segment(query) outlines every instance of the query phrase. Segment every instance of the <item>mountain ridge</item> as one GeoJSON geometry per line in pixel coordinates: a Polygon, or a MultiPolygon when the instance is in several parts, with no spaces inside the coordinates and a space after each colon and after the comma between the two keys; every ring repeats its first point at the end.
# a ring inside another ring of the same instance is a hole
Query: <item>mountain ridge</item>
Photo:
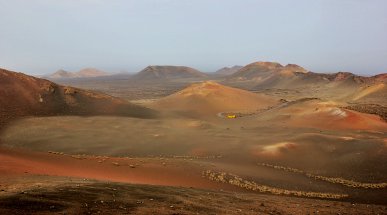
{"type": "Polygon", "coordinates": [[[149,81],[156,80],[166,80],[184,78],[206,78],[209,76],[208,75],[190,67],[182,66],[170,66],[168,65],[164,66],[156,65],[154,66],[148,66],[136,74],[132,76],[133,81],[134,80],[145,80],[149,81]]]}
{"type": "Polygon", "coordinates": [[[61,69],[51,74],[50,74],[43,76],[43,78],[52,79],[80,78],[100,77],[103,76],[109,76],[110,74],[106,72],[99,70],[95,68],[85,68],[75,72],[71,72],[61,69]]]}

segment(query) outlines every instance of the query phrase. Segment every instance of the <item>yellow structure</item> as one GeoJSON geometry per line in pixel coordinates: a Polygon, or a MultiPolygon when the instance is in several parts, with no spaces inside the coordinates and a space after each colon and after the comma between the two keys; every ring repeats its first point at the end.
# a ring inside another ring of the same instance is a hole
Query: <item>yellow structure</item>
{"type": "Polygon", "coordinates": [[[231,114],[227,115],[228,120],[229,119],[233,119],[237,117],[236,116],[235,114],[233,115],[229,115],[231,114]]]}

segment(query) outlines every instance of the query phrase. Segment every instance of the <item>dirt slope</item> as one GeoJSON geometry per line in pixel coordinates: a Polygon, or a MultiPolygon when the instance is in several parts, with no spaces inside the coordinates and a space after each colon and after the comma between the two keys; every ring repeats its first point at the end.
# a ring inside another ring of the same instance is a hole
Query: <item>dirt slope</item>
{"type": "Polygon", "coordinates": [[[273,122],[276,121],[282,121],[288,126],[321,128],[333,130],[356,130],[379,131],[387,131],[387,124],[382,118],[377,115],[363,113],[343,108],[340,108],[341,104],[334,102],[326,102],[316,99],[310,100],[292,102],[281,108],[275,110],[269,111],[262,117],[273,122]]]}
{"type": "Polygon", "coordinates": [[[102,181],[84,181],[76,178],[45,177],[17,180],[22,186],[18,189],[23,191],[9,195],[0,195],[0,214],[7,214],[121,214],[137,214],[141,215],[156,214],[185,214],[189,215],[200,214],[249,214],[253,215],[272,214],[320,214],[324,215],[333,214],[384,214],[386,206],[365,204],[353,204],[349,202],[342,202],[312,199],[281,197],[262,194],[240,193],[189,188],[130,184],[106,182],[102,181]],[[42,181],[47,182],[40,186],[42,181]]]}

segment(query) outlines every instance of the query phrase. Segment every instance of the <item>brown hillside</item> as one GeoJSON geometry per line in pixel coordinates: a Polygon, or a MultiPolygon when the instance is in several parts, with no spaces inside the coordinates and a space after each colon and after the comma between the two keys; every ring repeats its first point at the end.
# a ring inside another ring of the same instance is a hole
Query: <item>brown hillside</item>
{"type": "Polygon", "coordinates": [[[152,117],[153,112],[148,109],[137,106],[120,99],[100,93],[93,92],[70,87],[61,86],[46,80],[37,78],[20,73],[10,71],[0,68],[0,123],[3,124],[11,119],[23,116],[39,116],[62,115],[122,115],[144,117],[152,117]]]}

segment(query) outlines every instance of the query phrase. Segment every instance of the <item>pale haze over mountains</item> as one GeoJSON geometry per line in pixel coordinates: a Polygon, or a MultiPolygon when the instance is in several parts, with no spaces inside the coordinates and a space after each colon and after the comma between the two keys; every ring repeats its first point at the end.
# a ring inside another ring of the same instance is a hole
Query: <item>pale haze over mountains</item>
{"type": "Polygon", "coordinates": [[[192,67],[204,72],[212,72],[226,66],[245,65],[258,60],[279,62],[286,64],[296,63],[315,72],[331,72],[348,71],[356,74],[371,75],[387,72],[387,32],[385,24],[387,20],[387,2],[383,0],[357,1],[317,0],[291,0],[277,1],[249,0],[241,2],[236,0],[192,1],[149,0],[145,1],[124,0],[108,1],[91,0],[77,1],[16,0],[12,1],[0,0],[0,24],[2,28],[0,36],[0,67],[36,75],[49,74],[61,68],[67,71],[76,71],[90,66],[114,73],[124,70],[133,73],[139,71],[149,65],[182,65],[192,67]]]}

